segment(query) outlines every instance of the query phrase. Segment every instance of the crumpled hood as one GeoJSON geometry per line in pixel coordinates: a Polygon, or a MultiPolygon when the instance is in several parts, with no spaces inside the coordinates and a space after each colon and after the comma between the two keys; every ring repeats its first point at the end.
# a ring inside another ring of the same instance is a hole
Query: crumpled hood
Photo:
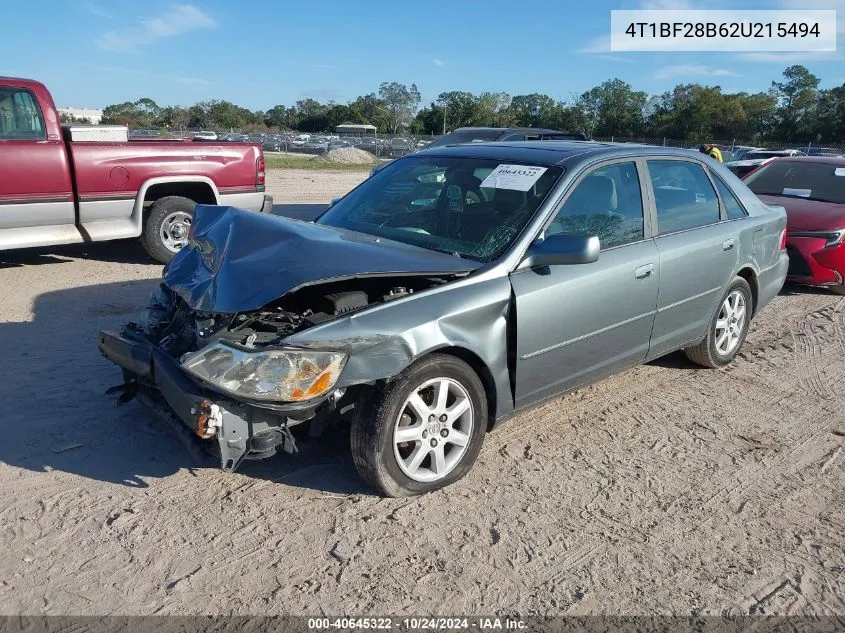
{"type": "Polygon", "coordinates": [[[195,211],[191,241],[165,267],[162,281],[194,309],[205,312],[230,313],[256,310],[296,289],[310,284],[359,276],[467,273],[479,267],[480,263],[390,240],[350,231],[229,207],[198,205],[195,211]]]}

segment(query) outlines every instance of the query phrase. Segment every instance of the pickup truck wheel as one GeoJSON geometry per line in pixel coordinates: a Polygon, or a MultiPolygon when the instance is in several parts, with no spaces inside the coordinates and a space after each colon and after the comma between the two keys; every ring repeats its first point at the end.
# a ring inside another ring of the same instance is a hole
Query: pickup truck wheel
{"type": "Polygon", "coordinates": [[[684,349],[685,355],[695,363],[708,368],[716,368],[729,364],[739,352],[748,332],[753,307],[751,290],[747,281],[741,277],[736,277],[725,292],[708,329],[706,339],[696,346],[684,349]]]}
{"type": "Polygon", "coordinates": [[[162,263],[167,263],[187,242],[188,233],[194,214],[195,202],[187,198],[176,196],[169,196],[157,200],[147,212],[141,240],[142,245],[148,254],[154,259],[162,263]]]}
{"type": "Polygon", "coordinates": [[[352,456],[357,470],[366,482],[386,496],[395,497],[418,495],[446,486],[463,477],[474,464],[483,442],[487,424],[487,401],[483,385],[474,371],[464,362],[451,356],[434,354],[412,365],[389,383],[381,393],[363,401],[353,419],[351,433],[352,456]]]}

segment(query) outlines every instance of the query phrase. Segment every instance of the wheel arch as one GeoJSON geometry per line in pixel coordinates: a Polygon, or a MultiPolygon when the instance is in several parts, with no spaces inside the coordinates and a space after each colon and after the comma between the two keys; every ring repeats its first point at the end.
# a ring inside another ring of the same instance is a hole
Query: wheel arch
{"type": "Polygon", "coordinates": [[[485,391],[488,411],[487,430],[492,428],[496,419],[497,407],[497,389],[493,375],[489,368],[479,355],[467,348],[455,345],[449,345],[428,350],[414,359],[414,364],[435,354],[452,356],[466,363],[476,374],[481,381],[485,391]]]}
{"type": "Polygon", "coordinates": [[[178,187],[194,187],[203,192],[209,204],[219,204],[220,197],[216,184],[207,176],[188,174],[190,175],[164,176],[151,178],[143,182],[139,189],[135,199],[132,215],[133,232],[136,237],[142,235],[144,211],[145,207],[159,199],[171,195],[183,195],[179,193],[163,193],[167,191],[179,191],[178,187]],[[152,189],[154,197],[149,199],[148,195],[152,189]],[[207,195],[210,190],[211,196],[207,195]]]}
{"type": "Polygon", "coordinates": [[[757,310],[759,289],[758,285],[757,276],[754,270],[749,266],[744,266],[738,271],[736,275],[744,279],[748,283],[751,290],[752,300],[752,317],[756,315],[757,310]]]}

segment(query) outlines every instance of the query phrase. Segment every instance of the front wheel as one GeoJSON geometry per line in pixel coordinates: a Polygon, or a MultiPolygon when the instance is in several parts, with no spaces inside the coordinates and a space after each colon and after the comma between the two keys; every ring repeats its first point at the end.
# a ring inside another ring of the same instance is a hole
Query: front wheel
{"type": "Polygon", "coordinates": [[[485,435],[487,422],[487,400],[483,384],[471,367],[459,359],[446,355],[435,354],[418,361],[389,383],[381,395],[357,408],[351,431],[351,448],[356,469],[366,482],[386,496],[395,497],[416,495],[432,491],[455,482],[468,472],[477,458],[485,435]]]}
{"type": "Polygon", "coordinates": [[[194,217],[195,202],[187,198],[176,196],[168,196],[158,200],[151,206],[146,215],[141,241],[143,247],[152,258],[162,263],[166,263],[187,244],[189,230],[194,217]]]}
{"type": "Polygon", "coordinates": [[[696,346],[684,349],[686,356],[695,363],[708,368],[716,368],[729,364],[738,353],[747,335],[753,307],[751,290],[747,280],[736,276],[724,294],[704,340],[696,346]]]}

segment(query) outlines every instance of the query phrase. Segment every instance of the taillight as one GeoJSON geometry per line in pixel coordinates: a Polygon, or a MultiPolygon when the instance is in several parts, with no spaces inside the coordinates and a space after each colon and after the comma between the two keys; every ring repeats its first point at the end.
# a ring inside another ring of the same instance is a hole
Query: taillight
{"type": "Polygon", "coordinates": [[[780,240],[780,250],[785,251],[787,247],[787,233],[785,228],[781,233],[780,240]]]}
{"type": "Polygon", "coordinates": [[[265,161],[263,155],[256,160],[256,185],[264,185],[266,180],[265,167],[265,161]]]}

